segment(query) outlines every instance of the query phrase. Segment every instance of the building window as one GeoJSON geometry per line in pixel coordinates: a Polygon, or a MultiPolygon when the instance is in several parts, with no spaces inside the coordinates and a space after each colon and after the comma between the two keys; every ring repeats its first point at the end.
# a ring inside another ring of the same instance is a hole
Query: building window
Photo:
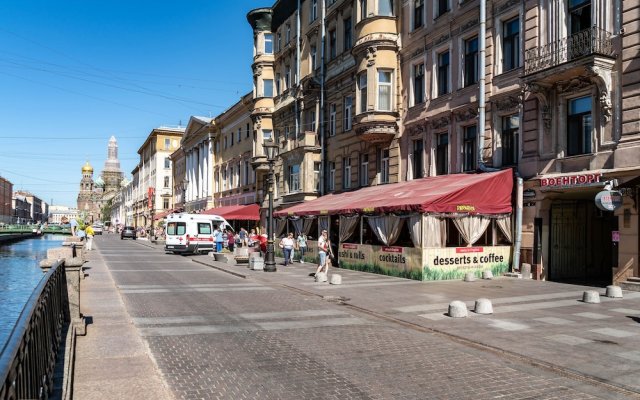
{"type": "Polygon", "coordinates": [[[441,133],[437,135],[436,160],[436,175],[444,175],[448,173],[448,150],[449,142],[448,133],[441,133]]]}
{"type": "Polygon", "coordinates": [[[344,100],[344,116],[343,131],[350,131],[352,127],[352,117],[353,97],[351,96],[347,96],[344,100]]]}
{"type": "Polygon", "coordinates": [[[234,186],[234,167],[230,165],[229,170],[228,176],[229,180],[229,189],[232,189],[234,186]]]}
{"type": "Polygon", "coordinates": [[[329,59],[331,60],[335,59],[337,55],[336,42],[336,38],[337,38],[335,29],[329,31],[329,59]]]}
{"type": "Polygon", "coordinates": [[[417,29],[423,26],[424,20],[424,0],[414,0],[413,25],[413,30],[417,29]]]}
{"type": "Polygon", "coordinates": [[[351,17],[349,17],[343,20],[343,51],[346,51],[352,48],[352,21],[351,17]]]}
{"type": "Polygon", "coordinates": [[[271,79],[264,79],[263,82],[263,97],[273,97],[273,80],[271,79]]]}
{"type": "Polygon", "coordinates": [[[289,89],[291,86],[291,70],[289,66],[285,66],[285,90],[289,89]]]}
{"type": "Polygon", "coordinates": [[[310,48],[310,63],[311,69],[310,73],[312,73],[316,70],[317,66],[317,47],[313,44],[310,48]]]}
{"type": "Polygon", "coordinates": [[[223,168],[222,173],[222,190],[225,191],[227,187],[227,169],[225,168],[223,168]]]}
{"type": "Polygon", "coordinates": [[[285,38],[285,42],[286,44],[290,43],[291,39],[291,28],[290,24],[287,23],[286,26],[285,38]]]}
{"type": "Polygon", "coordinates": [[[220,151],[220,143],[217,139],[217,141],[215,141],[215,153],[219,153],[220,151]]]}
{"type": "Polygon", "coordinates": [[[445,52],[438,54],[437,60],[438,58],[437,83],[438,85],[437,90],[438,96],[440,96],[449,93],[449,89],[448,85],[449,81],[449,51],[445,51],[445,52]]]}
{"type": "Polygon", "coordinates": [[[170,138],[165,138],[164,141],[164,149],[166,150],[170,150],[171,146],[171,142],[170,138]]]}
{"type": "Polygon", "coordinates": [[[237,141],[238,143],[241,142],[242,136],[242,129],[240,128],[238,128],[237,135],[237,141]]]}
{"type": "Polygon", "coordinates": [[[246,138],[249,138],[250,136],[250,125],[248,122],[246,125],[246,138]]]}
{"type": "Polygon", "coordinates": [[[568,0],[568,7],[570,29],[569,30],[570,34],[574,34],[590,28],[592,24],[591,21],[591,0],[568,0]]]}
{"type": "Polygon", "coordinates": [[[367,75],[366,71],[359,75],[358,80],[359,97],[360,105],[360,112],[363,113],[367,111],[367,75]]]}
{"type": "Polygon", "coordinates": [[[163,186],[165,188],[169,188],[170,186],[170,177],[166,176],[164,177],[163,186]]]}
{"type": "Polygon", "coordinates": [[[315,21],[317,18],[317,0],[311,0],[310,3],[310,22],[315,21]]]}
{"type": "Polygon", "coordinates": [[[360,9],[360,19],[362,20],[366,18],[367,18],[368,11],[367,10],[367,4],[368,0],[361,0],[359,1],[360,9]]]}
{"type": "Polygon", "coordinates": [[[378,110],[383,111],[392,111],[392,72],[388,70],[378,70],[378,110]]]}
{"type": "Polygon", "coordinates": [[[228,147],[232,147],[234,144],[234,133],[232,132],[231,131],[229,135],[230,139],[230,146],[228,147]]]}
{"type": "Polygon", "coordinates": [[[164,198],[163,201],[163,209],[167,210],[168,209],[170,208],[170,202],[168,198],[164,198]]]}
{"type": "Polygon", "coordinates": [[[368,154],[361,154],[360,157],[360,171],[359,175],[360,181],[360,186],[365,187],[363,186],[368,186],[368,169],[369,161],[368,154]]]}
{"type": "Polygon", "coordinates": [[[337,114],[336,109],[336,105],[334,104],[330,104],[330,108],[329,129],[329,136],[335,136],[336,132],[336,116],[337,114]]]}
{"type": "Polygon", "coordinates": [[[248,161],[245,161],[244,164],[244,184],[247,185],[250,183],[250,165],[248,161]]]}
{"type": "Polygon", "coordinates": [[[413,178],[416,179],[424,177],[423,168],[423,163],[424,143],[422,139],[413,141],[413,148],[412,159],[413,163],[412,168],[413,178]]]}
{"type": "Polygon", "coordinates": [[[169,157],[166,157],[164,160],[164,168],[167,169],[171,168],[171,161],[169,157]]]}
{"type": "Polygon", "coordinates": [[[464,72],[464,83],[465,87],[472,85],[478,82],[478,37],[473,38],[465,41],[464,72]]]}
{"type": "Polygon", "coordinates": [[[335,175],[336,171],[335,166],[335,162],[329,162],[329,191],[334,191],[335,189],[335,175]]]}
{"type": "Polygon", "coordinates": [[[570,156],[582,154],[587,154],[592,152],[592,112],[592,100],[590,96],[569,100],[567,130],[567,155],[570,156]]]}
{"type": "Polygon", "coordinates": [[[413,73],[414,77],[413,82],[413,87],[414,101],[413,106],[425,102],[424,76],[424,64],[422,63],[413,66],[413,73]]]}
{"type": "Polygon", "coordinates": [[[520,25],[519,18],[516,18],[503,23],[503,38],[502,42],[503,58],[502,62],[503,72],[505,72],[519,67],[520,57],[520,25]]]}
{"type": "Polygon", "coordinates": [[[502,130],[501,134],[502,150],[502,166],[516,165],[517,164],[519,149],[519,119],[517,115],[508,116],[502,117],[502,130]]]}
{"type": "Polygon", "coordinates": [[[263,139],[266,140],[272,140],[272,130],[268,129],[263,129],[263,139]]]}
{"type": "Polygon", "coordinates": [[[389,149],[380,149],[379,166],[379,183],[383,184],[389,182],[389,149]]]}
{"type": "Polygon", "coordinates": [[[309,111],[309,117],[308,126],[309,126],[311,131],[315,132],[316,130],[316,114],[315,105],[313,109],[309,111]]]}
{"type": "Polygon", "coordinates": [[[280,51],[282,48],[282,36],[280,32],[277,33],[276,51],[280,51]]]}
{"type": "Polygon", "coordinates": [[[437,2],[437,8],[436,17],[438,17],[445,13],[449,11],[449,0],[436,0],[437,2]]]}
{"type": "Polygon", "coordinates": [[[471,171],[475,169],[476,165],[476,146],[477,126],[475,125],[464,127],[463,148],[463,171],[471,171]]]}
{"type": "Polygon", "coordinates": [[[277,72],[275,79],[275,86],[276,84],[275,91],[275,95],[277,96],[281,94],[281,75],[278,73],[277,72]]]}
{"type": "Polygon", "coordinates": [[[268,33],[264,35],[264,53],[267,54],[273,54],[273,34],[269,33],[268,33]]]}
{"type": "Polygon", "coordinates": [[[393,0],[378,0],[378,15],[383,16],[393,16],[393,0]]]}
{"type": "Polygon", "coordinates": [[[350,189],[351,187],[351,158],[349,157],[345,157],[343,163],[343,189],[350,189]]]}
{"type": "Polygon", "coordinates": [[[319,162],[314,162],[314,185],[315,191],[319,192],[320,190],[320,173],[321,163],[319,162]]]}
{"type": "Polygon", "coordinates": [[[228,145],[228,140],[227,136],[224,136],[223,143],[223,148],[226,149],[227,149],[228,145]]]}
{"type": "Polygon", "coordinates": [[[289,166],[289,191],[290,193],[299,192],[300,190],[300,166],[301,165],[297,164],[295,165],[289,166]]]}

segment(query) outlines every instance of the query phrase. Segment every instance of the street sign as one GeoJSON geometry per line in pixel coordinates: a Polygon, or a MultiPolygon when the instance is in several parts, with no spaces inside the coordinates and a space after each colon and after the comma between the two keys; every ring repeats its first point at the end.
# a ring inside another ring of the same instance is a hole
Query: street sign
{"type": "Polygon", "coordinates": [[[618,231],[612,231],[612,242],[619,242],[620,240],[620,232],[618,231]]]}

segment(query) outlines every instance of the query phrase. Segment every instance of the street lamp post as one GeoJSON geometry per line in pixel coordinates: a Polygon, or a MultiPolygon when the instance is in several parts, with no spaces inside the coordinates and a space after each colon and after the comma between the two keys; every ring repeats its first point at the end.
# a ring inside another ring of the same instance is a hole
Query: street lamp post
{"type": "Polygon", "coordinates": [[[182,208],[186,213],[186,192],[188,187],[189,181],[188,179],[184,179],[182,183],[182,208]]]}
{"type": "Polygon", "coordinates": [[[267,230],[268,237],[266,250],[264,272],[276,272],[277,270],[275,261],[274,232],[273,220],[274,170],[274,164],[276,160],[277,152],[278,148],[276,143],[272,140],[265,140],[263,146],[265,150],[269,167],[268,180],[267,179],[269,200],[268,207],[267,230]]]}

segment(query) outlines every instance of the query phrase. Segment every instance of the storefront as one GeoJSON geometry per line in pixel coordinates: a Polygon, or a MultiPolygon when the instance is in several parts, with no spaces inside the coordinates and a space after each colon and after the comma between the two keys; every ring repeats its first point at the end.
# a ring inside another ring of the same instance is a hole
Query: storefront
{"type": "Polygon", "coordinates": [[[621,269],[625,269],[628,276],[637,275],[638,238],[637,234],[638,218],[636,200],[637,188],[625,188],[621,190],[622,200],[614,211],[602,210],[596,206],[595,198],[607,184],[616,189],[632,179],[628,171],[599,170],[570,174],[547,174],[525,182],[523,220],[523,262],[531,263],[542,279],[573,283],[604,285],[620,279],[621,269]]]}
{"type": "Polygon", "coordinates": [[[375,186],[338,194],[332,194],[276,212],[276,236],[280,237],[285,231],[306,234],[309,238],[309,249],[307,261],[315,261],[318,234],[324,229],[328,230],[334,253],[341,267],[421,280],[458,279],[471,271],[479,275],[485,270],[492,270],[495,276],[507,271],[511,266],[513,173],[510,169],[498,172],[477,174],[458,174],[424,178],[401,183],[375,186]]]}

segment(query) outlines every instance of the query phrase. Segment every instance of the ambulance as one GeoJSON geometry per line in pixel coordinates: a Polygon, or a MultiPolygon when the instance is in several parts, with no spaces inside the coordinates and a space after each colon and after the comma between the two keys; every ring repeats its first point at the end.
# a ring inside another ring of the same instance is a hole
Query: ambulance
{"type": "Polygon", "coordinates": [[[214,229],[218,228],[224,230],[232,228],[224,218],[220,216],[214,215],[179,213],[167,215],[166,222],[166,234],[165,251],[176,254],[189,253],[206,253],[215,249],[214,229]]]}

